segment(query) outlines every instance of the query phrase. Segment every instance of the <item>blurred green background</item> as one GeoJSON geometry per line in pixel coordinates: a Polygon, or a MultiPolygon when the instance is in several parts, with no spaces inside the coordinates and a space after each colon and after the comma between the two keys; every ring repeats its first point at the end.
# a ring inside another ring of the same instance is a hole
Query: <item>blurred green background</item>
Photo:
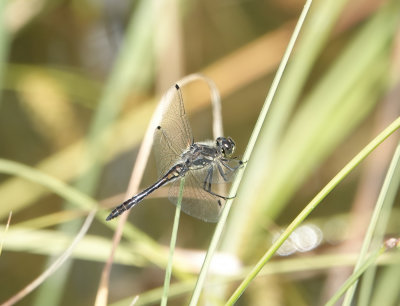
{"type": "MultiPolygon", "coordinates": [[[[94,303],[104,262],[109,255],[114,229],[103,222],[105,214],[123,199],[141,141],[158,100],[167,89],[186,74],[200,72],[212,79],[220,90],[225,133],[236,141],[238,154],[242,155],[303,5],[303,1],[177,1],[169,0],[116,1],[5,0],[0,3],[0,157],[25,164],[68,184],[97,200],[101,212],[75,253],[72,260],[34,292],[23,299],[18,305],[90,305],[94,303]]],[[[272,236],[292,220],[316,193],[365,145],[400,114],[400,70],[399,1],[332,1],[314,1],[253,154],[249,161],[221,243],[221,250],[236,256],[245,266],[254,264],[271,243],[272,236]]],[[[322,245],[314,251],[273,260],[289,265],[271,275],[258,278],[240,300],[241,305],[317,305],[326,301],[351,272],[348,261],[343,260],[344,269],[334,269],[332,260],[323,260],[326,254],[355,254],[359,248],[398,138],[396,133],[329,195],[309,220],[323,232],[322,245]],[[294,269],[290,270],[290,260],[299,259],[294,269]],[[308,256],[316,260],[306,263],[300,259],[308,256]],[[322,267],[314,268],[320,257],[322,267]]],[[[0,258],[0,304],[28,284],[65,248],[78,231],[88,206],[67,201],[41,185],[19,177],[0,173],[0,205],[1,235],[5,240],[0,258]],[[4,233],[9,211],[13,212],[9,231],[4,233]]],[[[111,273],[109,300],[113,302],[162,286],[166,253],[175,209],[165,198],[152,198],[133,208],[128,221],[144,233],[124,236],[111,273]]],[[[206,250],[215,226],[182,214],[177,244],[182,257],[176,261],[183,269],[172,278],[175,284],[194,280],[197,273],[184,269],[184,261],[194,262],[193,254],[186,254],[182,249],[206,250]]],[[[200,81],[183,88],[184,102],[196,141],[212,138],[212,121],[208,88],[200,81]]],[[[234,287],[227,286],[224,291],[212,292],[202,298],[216,304],[225,301],[234,287]]],[[[388,299],[384,305],[394,305],[400,300],[395,286],[391,295],[379,291],[372,293],[371,304],[383,296],[388,299]]],[[[395,200],[387,233],[398,234],[399,204],[395,200]]],[[[151,158],[141,185],[145,186],[156,180],[155,163],[151,158]]],[[[186,304],[191,286],[184,294],[170,301],[171,305],[186,304]]],[[[393,278],[377,280],[377,284],[396,284],[393,278]]],[[[178,294],[179,290],[171,287],[171,293],[178,294]]]]}

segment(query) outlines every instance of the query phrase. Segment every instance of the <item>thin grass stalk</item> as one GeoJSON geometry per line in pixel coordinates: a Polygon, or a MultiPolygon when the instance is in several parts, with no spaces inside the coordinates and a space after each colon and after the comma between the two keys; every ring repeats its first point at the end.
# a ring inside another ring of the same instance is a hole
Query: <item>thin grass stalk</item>
{"type": "Polygon", "coordinates": [[[179,222],[181,209],[182,198],[183,194],[185,178],[184,177],[181,179],[178,199],[176,207],[174,220],[172,232],[171,236],[170,247],[168,262],[166,269],[162,298],[161,303],[162,306],[166,306],[168,299],[170,282],[172,271],[174,252],[176,244],[178,230],[179,226],[179,222]]]}
{"type": "MultiPolygon", "coordinates": [[[[374,245],[372,245],[374,237],[380,240],[383,238],[384,229],[386,228],[389,217],[389,213],[394,203],[395,195],[399,185],[400,177],[400,142],[397,147],[389,167],[376,204],[361,248],[357,262],[353,270],[358,270],[365,260],[368,250],[374,245]],[[382,219],[382,216],[386,211],[385,218],[382,219]],[[379,225],[379,233],[376,232],[379,225]]],[[[357,287],[357,283],[356,281],[346,293],[343,303],[343,306],[349,306],[353,299],[355,291],[357,287]]],[[[369,290],[365,288],[364,292],[369,292],[368,295],[372,292],[372,281],[371,279],[369,290]]],[[[369,297],[365,300],[369,300],[369,297]]]]}
{"type": "Polygon", "coordinates": [[[329,306],[333,306],[339,299],[359,278],[365,271],[377,261],[378,257],[386,251],[391,249],[400,247],[400,238],[391,238],[386,240],[382,246],[374,252],[362,263],[358,269],[353,272],[353,273],[329,301],[324,305],[329,306]]]}
{"type": "Polygon", "coordinates": [[[7,231],[8,231],[11,220],[12,215],[12,211],[10,211],[9,216],[7,221],[6,226],[4,230],[3,236],[0,242],[0,255],[1,257],[4,242],[6,237],[7,231]]]}
{"type": "Polygon", "coordinates": [[[28,285],[12,297],[0,305],[1,306],[9,306],[13,305],[30,293],[39,286],[47,279],[53,274],[60,269],[67,259],[71,256],[72,252],[78,243],[84,236],[92,223],[93,220],[96,213],[97,209],[93,209],[86,218],[80,230],[70,245],[50,266],[38,277],[28,285]]]}
{"type": "MultiPolygon", "coordinates": [[[[390,265],[382,268],[377,278],[377,282],[374,283],[373,291],[373,295],[367,304],[371,306],[390,305],[398,305],[398,296],[399,290],[398,285],[400,282],[400,270],[399,259],[390,265]]],[[[362,282],[364,282],[366,275],[365,275],[362,282]]],[[[366,273],[369,273],[370,268],[366,273]]],[[[360,305],[360,303],[357,304],[360,305]]]]}
{"type": "Polygon", "coordinates": [[[290,235],[321,202],[356,166],[360,163],[380,144],[395,131],[400,127],[400,117],[399,117],[394,121],[382,132],[375,138],[360,152],[322,189],[299,214],[257,263],[248,275],[238,287],[229,299],[226,305],[233,305],[243,293],[250,283],[258,274],[261,270],[283,243],[290,235]]]}
{"type": "MultiPolygon", "coordinates": [[[[272,83],[271,87],[256,123],[254,129],[243,157],[245,163],[250,157],[264,121],[275,94],[291,53],[311,4],[313,0],[308,0],[305,5],[298,22],[295,28],[277,71],[276,75],[272,83]]],[[[225,205],[211,241],[195,287],[193,293],[190,303],[191,306],[197,306],[201,291],[204,285],[206,275],[210,265],[212,257],[215,252],[223,231],[232,203],[232,199],[229,199],[225,205]]],[[[236,194],[239,186],[240,181],[243,175],[243,171],[240,170],[233,183],[229,194],[229,198],[233,198],[236,194]]]]}
{"type": "Polygon", "coordinates": [[[347,290],[349,290],[352,285],[356,282],[357,282],[359,278],[365,271],[367,269],[376,262],[376,261],[381,254],[383,254],[387,247],[383,246],[381,248],[374,252],[365,260],[363,264],[358,267],[353,273],[339,289],[335,294],[325,305],[326,306],[333,306],[346,291],[347,290]]]}

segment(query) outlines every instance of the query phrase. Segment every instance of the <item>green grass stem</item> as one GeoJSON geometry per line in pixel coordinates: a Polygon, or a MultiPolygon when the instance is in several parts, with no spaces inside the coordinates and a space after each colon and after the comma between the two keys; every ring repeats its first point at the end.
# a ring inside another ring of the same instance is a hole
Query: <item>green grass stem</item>
{"type": "MultiPolygon", "coordinates": [[[[271,86],[271,87],[254,128],[245,152],[243,158],[246,162],[250,157],[257,139],[265,120],[267,114],[287,64],[304,21],[310,7],[312,1],[308,0],[305,5],[298,22],[295,28],[283,57],[271,86]]],[[[226,203],[220,219],[218,223],[211,241],[193,293],[190,303],[191,306],[197,305],[202,288],[203,288],[206,275],[211,262],[212,257],[215,252],[223,231],[233,201],[230,198],[226,203]]],[[[243,175],[243,171],[239,171],[238,175],[232,185],[229,197],[234,197],[238,190],[240,181],[243,175]]]]}
{"type": "Polygon", "coordinates": [[[172,272],[174,252],[176,244],[178,230],[179,226],[179,222],[181,209],[182,198],[183,194],[185,178],[184,177],[181,179],[178,199],[176,207],[174,220],[172,232],[171,237],[169,255],[168,262],[165,274],[163,293],[161,303],[162,306],[166,306],[167,305],[169,290],[171,276],[172,272]]]}

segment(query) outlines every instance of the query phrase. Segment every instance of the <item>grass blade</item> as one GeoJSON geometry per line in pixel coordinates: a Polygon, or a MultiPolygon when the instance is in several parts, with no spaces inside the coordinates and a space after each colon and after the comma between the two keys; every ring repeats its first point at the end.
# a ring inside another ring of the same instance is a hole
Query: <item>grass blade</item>
{"type": "Polygon", "coordinates": [[[172,273],[173,259],[177,236],[178,231],[180,214],[181,210],[181,205],[185,180],[184,177],[181,179],[179,193],[175,214],[173,226],[171,237],[169,257],[165,275],[164,285],[162,299],[160,304],[164,306],[167,305],[168,296],[171,276],[172,273]]]}

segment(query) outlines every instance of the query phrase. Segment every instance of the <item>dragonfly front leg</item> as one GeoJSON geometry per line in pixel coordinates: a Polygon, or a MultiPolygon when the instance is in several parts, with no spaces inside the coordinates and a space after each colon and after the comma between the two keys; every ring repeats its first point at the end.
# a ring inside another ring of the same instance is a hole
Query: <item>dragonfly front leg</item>
{"type": "MultiPolygon", "coordinates": [[[[228,197],[220,195],[211,191],[211,185],[213,173],[213,167],[210,167],[209,169],[206,177],[203,184],[203,189],[207,192],[212,195],[220,198],[225,200],[229,199],[233,199],[235,197],[228,197]]],[[[219,165],[218,167],[220,167],[219,165]]],[[[222,169],[221,170],[222,172],[222,169]]]]}
{"type": "Polygon", "coordinates": [[[211,185],[213,172],[213,168],[211,167],[210,167],[207,173],[207,177],[206,175],[203,185],[203,189],[208,192],[211,192],[211,185]]]}
{"type": "Polygon", "coordinates": [[[226,162],[229,160],[221,160],[220,162],[223,166],[229,170],[229,171],[234,172],[244,165],[244,162],[240,160],[238,163],[238,165],[234,167],[229,166],[226,162]]]}

